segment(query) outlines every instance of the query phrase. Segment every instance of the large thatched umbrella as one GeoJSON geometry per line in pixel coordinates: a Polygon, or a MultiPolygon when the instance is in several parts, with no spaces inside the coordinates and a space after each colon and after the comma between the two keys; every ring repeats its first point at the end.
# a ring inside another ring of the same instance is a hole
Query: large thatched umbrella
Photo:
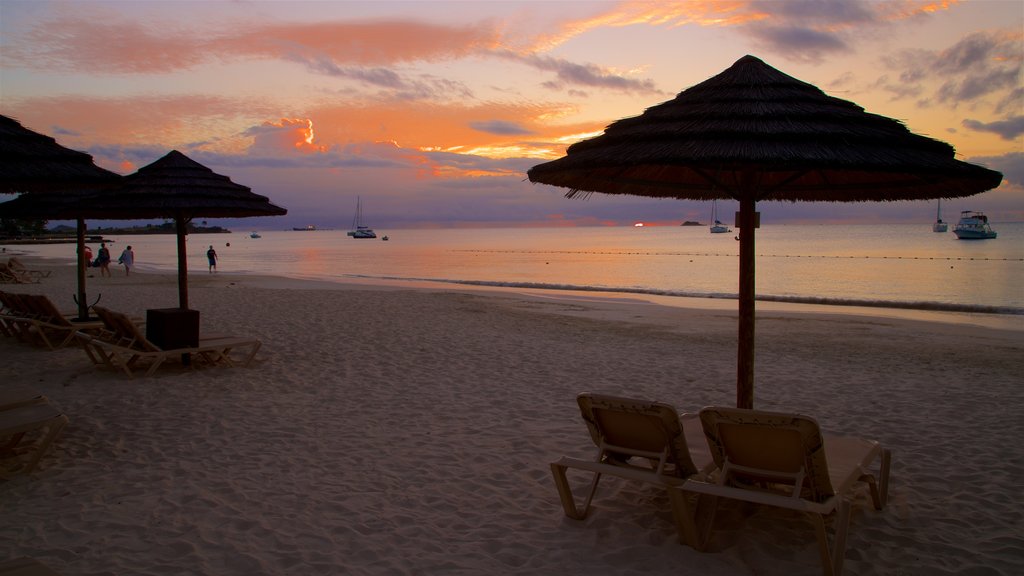
{"type": "Polygon", "coordinates": [[[85,289],[85,266],[84,246],[85,220],[75,213],[58,213],[58,207],[70,205],[78,194],[116,184],[121,176],[94,165],[91,155],[61,146],[52,138],[27,129],[14,119],[0,115],[0,193],[31,193],[0,205],[0,213],[9,218],[42,219],[75,219],[77,223],[77,272],[78,288],[76,297],[80,320],[88,319],[85,289]]]}
{"type": "Polygon", "coordinates": [[[285,215],[287,210],[271,203],[267,197],[253,193],[249,187],[238,184],[174,150],[152,163],[125,177],[122,187],[83,198],[90,206],[87,216],[98,215],[110,219],[171,218],[176,224],[178,268],[179,306],[184,309],[188,308],[186,238],[188,222],[197,217],[210,218],[227,217],[232,218],[285,215]]]}
{"type": "Polygon", "coordinates": [[[758,224],[756,202],[764,200],[845,202],[915,200],[964,197],[997,187],[1002,174],[955,159],[952,145],[911,133],[900,121],[868,113],[852,102],[828,96],[815,86],[788,76],[752,56],[745,56],[725,71],[678,94],[675,99],[649,108],[640,116],[620,120],[608,126],[602,135],[570,146],[565,157],[532,167],[527,174],[531,181],[570,188],[567,197],[594,192],[697,200],[734,199],[741,205],[736,224],[740,230],[739,333],[737,407],[753,408],[755,266],[754,231],[758,224]]]}

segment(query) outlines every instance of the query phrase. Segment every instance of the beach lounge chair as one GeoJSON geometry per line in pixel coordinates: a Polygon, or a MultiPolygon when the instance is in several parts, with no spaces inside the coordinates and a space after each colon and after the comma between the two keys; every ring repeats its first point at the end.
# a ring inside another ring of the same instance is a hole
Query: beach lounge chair
{"type": "Polygon", "coordinates": [[[0,262],[0,283],[15,283],[19,284],[30,283],[38,283],[39,279],[24,272],[17,270],[11,268],[8,263],[0,262]]]}
{"type": "Polygon", "coordinates": [[[0,388],[0,411],[19,407],[29,405],[44,403],[48,401],[47,397],[30,386],[14,383],[8,383],[0,388]]]}
{"type": "Polygon", "coordinates": [[[68,421],[67,417],[54,407],[46,402],[27,405],[22,405],[4,410],[0,410],[0,459],[5,473],[9,470],[31,473],[68,421]],[[26,438],[32,438],[32,443],[25,442],[26,438]],[[14,468],[10,467],[13,460],[14,468]]]}
{"type": "Polygon", "coordinates": [[[550,465],[565,514],[571,518],[581,520],[586,517],[602,476],[607,475],[651,484],[667,489],[680,542],[701,549],[695,524],[695,514],[684,492],[678,489],[690,478],[701,473],[699,466],[713,468],[710,453],[706,449],[699,421],[695,416],[681,418],[673,406],[663,403],[629,398],[583,393],[577,399],[581,414],[598,449],[595,460],[586,460],[564,457],[550,465]],[[580,509],[577,505],[567,475],[569,468],[584,471],[593,475],[588,494],[580,509]],[[687,432],[698,441],[692,453],[687,442],[687,432]]]}
{"type": "Polygon", "coordinates": [[[87,322],[74,322],[66,315],[56,308],[52,301],[45,295],[22,294],[18,296],[22,307],[22,315],[18,320],[22,325],[22,336],[50,349],[61,348],[75,341],[76,331],[95,331],[103,327],[103,323],[99,320],[87,322]]]}
{"type": "Polygon", "coordinates": [[[78,331],[77,335],[90,359],[96,364],[122,370],[129,378],[133,377],[136,369],[143,363],[149,363],[144,375],[151,376],[166,360],[187,358],[190,366],[202,363],[232,366],[238,363],[247,366],[261,346],[261,342],[254,338],[227,336],[200,338],[197,346],[172,349],[163,349],[148,340],[133,320],[126,315],[95,305],[92,309],[104,323],[104,330],[96,335],[78,331]],[[232,358],[232,351],[242,350],[239,358],[232,358]]]}
{"type": "Polygon", "coordinates": [[[856,438],[822,435],[818,423],[813,419],[802,415],[709,406],[700,412],[700,418],[716,467],[714,482],[689,482],[684,489],[712,497],[710,517],[705,526],[708,531],[712,529],[716,498],[723,497],[807,513],[814,525],[825,575],[838,575],[842,572],[850,514],[850,496],[857,482],[865,482],[869,488],[874,507],[880,511],[886,502],[891,454],[874,441],[856,438]],[[835,512],[833,545],[829,546],[825,519],[835,512]],[[866,470],[879,459],[878,480],[866,470]]]}
{"type": "Polygon", "coordinates": [[[8,260],[8,267],[16,272],[32,277],[40,278],[41,277],[48,277],[51,275],[51,271],[47,270],[40,270],[30,269],[23,264],[17,257],[11,256],[8,260]]]}

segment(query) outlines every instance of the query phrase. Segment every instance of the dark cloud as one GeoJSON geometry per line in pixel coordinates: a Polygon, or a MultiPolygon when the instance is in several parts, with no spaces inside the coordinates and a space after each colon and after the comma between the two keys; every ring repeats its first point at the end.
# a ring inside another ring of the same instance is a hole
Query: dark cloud
{"type": "Polygon", "coordinates": [[[470,122],[469,126],[475,130],[488,133],[502,135],[523,135],[532,134],[533,132],[515,123],[498,120],[489,120],[491,121],[470,122]]]}
{"type": "Polygon", "coordinates": [[[1024,48],[1019,41],[1019,35],[1000,31],[975,32],[959,40],[944,50],[907,50],[886,56],[882,62],[885,67],[896,72],[905,89],[890,89],[896,98],[910,97],[917,98],[921,92],[908,87],[919,88],[927,79],[942,79],[941,85],[925,100],[953,104],[973,102],[985,97],[1009,90],[1011,94],[1001,98],[997,105],[1003,111],[1019,106],[1022,99],[1020,86],[1020,68],[1024,55],[1024,48]]]}
{"type": "Polygon", "coordinates": [[[836,34],[803,27],[791,26],[766,26],[752,25],[748,32],[757,40],[771,50],[779,53],[791,59],[810,61],[820,61],[825,54],[849,51],[847,44],[836,34]]]}
{"type": "Polygon", "coordinates": [[[962,122],[963,126],[970,129],[979,131],[992,132],[997,134],[1006,140],[1012,140],[1024,134],[1024,116],[1016,116],[1006,120],[987,123],[971,119],[967,119],[962,122]]]}
{"type": "Polygon", "coordinates": [[[868,3],[857,0],[774,0],[767,2],[753,2],[751,6],[764,12],[783,17],[787,20],[795,20],[807,22],[818,22],[825,25],[833,25],[841,23],[862,23],[871,22],[876,19],[875,14],[868,3]]]}
{"type": "Polygon", "coordinates": [[[546,80],[543,85],[547,87],[561,89],[565,86],[583,86],[607,89],[630,93],[648,94],[661,92],[650,79],[634,79],[608,72],[595,65],[574,63],[566,60],[533,54],[525,55],[505,50],[493,51],[492,55],[509,60],[515,61],[542,71],[555,73],[557,81],[546,80]]]}
{"type": "Polygon", "coordinates": [[[986,95],[1000,91],[1014,86],[1019,82],[1020,74],[1019,70],[1009,69],[998,69],[974,74],[970,74],[963,78],[950,80],[942,84],[936,95],[937,99],[941,102],[955,103],[975,100],[986,95]]]}

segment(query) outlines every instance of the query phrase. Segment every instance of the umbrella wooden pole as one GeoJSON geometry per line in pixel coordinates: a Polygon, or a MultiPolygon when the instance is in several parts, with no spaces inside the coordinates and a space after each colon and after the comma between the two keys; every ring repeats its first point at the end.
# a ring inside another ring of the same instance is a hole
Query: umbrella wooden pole
{"type": "Polygon", "coordinates": [[[179,307],[185,310],[189,308],[188,298],[187,275],[186,227],[189,218],[180,216],[175,219],[176,223],[177,248],[178,258],[178,277],[179,307]]]}
{"type": "Polygon", "coordinates": [[[758,222],[755,201],[751,195],[744,195],[740,202],[739,225],[740,252],[739,257],[739,319],[737,375],[737,407],[743,409],[753,409],[753,401],[755,330],[755,232],[758,222]]]}
{"type": "Polygon", "coordinates": [[[85,238],[86,226],[83,218],[78,218],[76,227],[77,251],[77,296],[78,320],[85,322],[89,319],[88,310],[89,306],[86,297],[85,287],[86,277],[85,269],[88,263],[85,257],[85,238]]]}

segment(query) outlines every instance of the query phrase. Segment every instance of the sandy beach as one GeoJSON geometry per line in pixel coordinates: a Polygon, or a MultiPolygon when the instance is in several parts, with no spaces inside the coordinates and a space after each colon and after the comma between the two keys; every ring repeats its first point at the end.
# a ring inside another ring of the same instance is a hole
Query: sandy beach
{"type": "MultiPolygon", "coordinates": [[[[200,311],[202,330],[257,336],[264,344],[250,367],[163,368],[152,378],[133,378],[94,368],[80,348],[51,351],[0,338],[0,382],[34,385],[71,419],[36,473],[0,482],[0,559],[33,556],[64,575],[599,574],[809,575],[821,573],[811,525],[792,513],[724,504],[707,553],[678,545],[665,492],[607,478],[586,521],[564,518],[548,465],[562,455],[592,457],[593,448],[574,401],[580,391],[604,392],[669,402],[683,412],[735,402],[736,306],[665,306],[637,299],[446,287],[406,287],[316,283],[195,271],[190,275],[190,307],[200,311]]],[[[878,513],[857,496],[846,557],[847,575],[1024,574],[1024,318],[1001,319],[998,329],[956,314],[930,313],[924,320],[793,305],[758,308],[755,407],[813,414],[827,431],[876,439],[895,452],[889,506],[878,513]]],[[[144,317],[146,309],[177,306],[175,276],[125,273],[117,267],[112,278],[88,278],[88,296],[115,310],[144,317]]],[[[46,294],[63,308],[73,309],[74,268],[25,258],[29,266],[54,270],[38,284],[0,286],[2,290],[46,294]]]]}

